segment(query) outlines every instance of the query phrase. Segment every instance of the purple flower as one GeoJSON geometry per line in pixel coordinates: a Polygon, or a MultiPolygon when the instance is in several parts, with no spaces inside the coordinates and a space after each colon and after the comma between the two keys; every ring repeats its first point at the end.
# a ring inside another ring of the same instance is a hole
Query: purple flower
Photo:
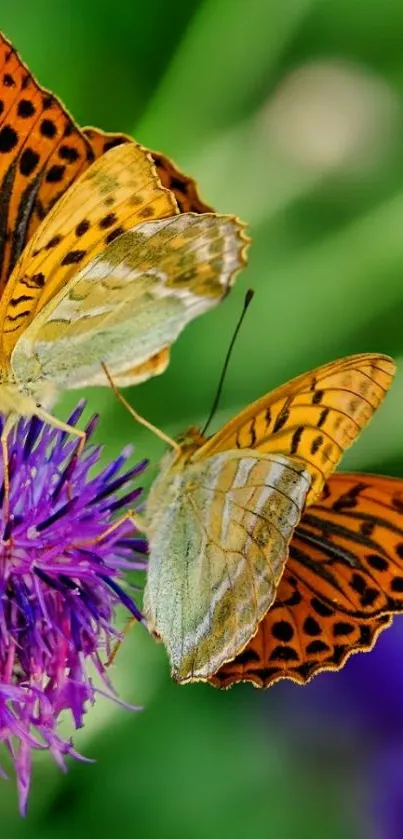
{"type": "Polygon", "coordinates": [[[319,776],[333,766],[335,773],[342,767],[342,782],[346,784],[345,799],[356,804],[355,820],[360,824],[362,835],[369,839],[395,839],[403,835],[403,672],[401,666],[401,652],[403,644],[403,623],[398,615],[392,627],[384,630],[371,653],[353,655],[340,672],[318,675],[305,688],[285,683],[279,687],[278,696],[281,706],[281,715],[298,753],[304,754],[305,765],[315,766],[319,776]]]}
{"type": "MultiPolygon", "coordinates": [[[[94,476],[101,449],[87,444],[81,456],[77,456],[77,440],[34,419],[21,421],[8,438],[10,488],[8,516],[4,502],[3,463],[0,469],[0,741],[11,753],[16,772],[21,813],[25,814],[30,784],[32,750],[48,749],[62,769],[67,754],[79,757],[71,743],[58,735],[59,718],[62,711],[69,709],[75,729],[82,726],[87,703],[94,704],[97,691],[88,674],[88,664],[94,665],[109,695],[113,695],[104,664],[119,634],[114,627],[114,609],[120,602],[139,620],[141,615],[131,598],[122,589],[119,581],[123,570],[144,568],[145,542],[137,538],[132,523],[126,522],[111,530],[114,519],[138,498],[141,489],[131,489],[119,495],[144,470],[145,462],[121,473],[131,452],[128,448],[113,462],[94,476]]],[[[73,426],[85,409],[82,401],[68,420],[73,426]]],[[[87,427],[87,441],[96,427],[95,416],[87,427]]]]}

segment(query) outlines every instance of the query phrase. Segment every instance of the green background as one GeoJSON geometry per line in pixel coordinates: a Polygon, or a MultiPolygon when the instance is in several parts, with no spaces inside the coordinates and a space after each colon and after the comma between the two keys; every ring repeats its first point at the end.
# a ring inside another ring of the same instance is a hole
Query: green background
{"type": "MultiPolygon", "coordinates": [[[[132,134],[143,143],[171,155],[183,169],[199,179],[201,195],[219,210],[233,212],[250,223],[253,240],[249,265],[228,301],[190,326],[173,348],[171,365],[165,375],[128,393],[134,407],[172,435],[207,416],[230,336],[248,286],[257,291],[236,346],[216,425],[280,382],[321,363],[352,352],[379,351],[403,356],[403,6],[400,0],[180,0],[114,0],[19,1],[13,4],[0,0],[0,26],[44,85],[59,95],[79,122],[132,134]]],[[[352,838],[361,834],[352,796],[344,795],[347,753],[323,771],[297,747],[292,723],[282,711],[284,688],[278,685],[265,695],[245,686],[223,694],[203,686],[177,687],[170,684],[164,654],[138,627],[121,650],[113,675],[122,698],[145,707],[136,715],[100,700],[76,739],[76,746],[97,762],[92,766],[69,763],[68,777],[60,775],[47,755],[36,760],[29,818],[24,823],[17,817],[14,786],[0,781],[0,816],[3,833],[13,837],[88,836],[93,830],[102,835],[197,839],[256,835],[275,839],[352,838]]],[[[401,371],[384,406],[343,463],[343,467],[403,475],[403,375],[401,371]]],[[[164,447],[134,423],[106,390],[88,392],[89,408],[102,411],[99,435],[109,459],[129,440],[156,465],[164,447]]],[[[297,706],[303,688],[287,685],[286,698],[297,706]]],[[[65,417],[77,396],[71,394],[59,402],[59,415],[65,417]]]]}

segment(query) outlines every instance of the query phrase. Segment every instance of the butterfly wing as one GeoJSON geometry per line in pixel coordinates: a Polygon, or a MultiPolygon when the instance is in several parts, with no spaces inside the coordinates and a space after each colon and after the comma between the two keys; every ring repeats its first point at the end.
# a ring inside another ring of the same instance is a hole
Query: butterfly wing
{"type": "Polygon", "coordinates": [[[393,379],[395,368],[393,360],[386,356],[375,354],[363,354],[340,359],[294,379],[263,397],[244,410],[207,441],[195,455],[195,459],[202,459],[222,450],[249,447],[262,452],[280,452],[301,460],[311,474],[311,487],[306,504],[312,503],[322,490],[324,483],[337,466],[343,453],[352,443],[369,420],[383,399],[393,379]]]}
{"type": "Polygon", "coordinates": [[[39,86],[10,43],[0,33],[0,173],[1,195],[0,232],[0,294],[24,247],[53,205],[76,179],[94,161],[94,153],[90,143],[57,99],[48,91],[39,86]]]}
{"type": "Polygon", "coordinates": [[[146,219],[172,217],[177,211],[175,198],[160,184],[151,156],[140,146],[132,143],[111,150],[82,175],[47,216],[25,249],[14,270],[0,304],[0,329],[3,357],[9,357],[18,339],[38,312],[73,278],[99,255],[128,228],[132,229],[146,219]]]}
{"type": "MultiPolygon", "coordinates": [[[[123,135],[108,134],[93,128],[80,130],[58,99],[50,92],[39,85],[10,42],[0,32],[0,179],[2,196],[0,226],[0,294],[3,290],[23,249],[51,208],[85,170],[97,159],[110,149],[122,143],[132,143],[131,139],[123,135]]],[[[199,199],[195,182],[178,170],[169,159],[157,152],[151,153],[162,184],[172,191],[182,212],[208,212],[212,209],[199,199]]]]}
{"type": "MultiPolygon", "coordinates": [[[[200,199],[196,182],[190,177],[185,174],[167,157],[161,153],[154,150],[149,150],[154,162],[161,183],[174,194],[180,212],[205,213],[214,212],[213,208],[200,199]]],[[[117,386],[122,387],[139,383],[153,376],[164,372],[169,362],[169,350],[165,349],[146,362],[120,374],[115,374],[115,382],[117,386]]],[[[124,134],[110,133],[91,127],[82,130],[89,141],[96,160],[112,148],[123,143],[133,142],[132,138],[124,134]]]]}
{"type": "MultiPolygon", "coordinates": [[[[108,384],[99,362],[104,361],[112,374],[124,375],[126,383],[132,383],[130,368],[146,363],[154,356],[169,347],[189,321],[218,303],[227,293],[244,261],[245,239],[240,222],[230,216],[183,214],[164,220],[146,222],[121,235],[83,269],[46,305],[20,337],[12,353],[11,366],[18,382],[50,382],[61,388],[83,387],[88,384],[108,384]]],[[[166,364],[166,356],[158,356],[158,364],[166,364]]],[[[119,152],[119,147],[107,153],[119,152]]]]}
{"type": "Polygon", "coordinates": [[[268,687],[283,677],[304,684],[320,671],[340,669],[351,653],[371,649],[379,633],[391,623],[391,615],[403,611],[403,480],[366,475],[340,473],[331,477],[320,500],[306,511],[295,533],[290,546],[290,554],[275,602],[263,619],[254,638],[237,658],[223,667],[211,680],[216,686],[225,687],[240,681],[248,681],[260,687],[268,687]]]}
{"type": "MultiPolygon", "coordinates": [[[[147,361],[120,372],[114,374],[114,382],[116,386],[120,388],[129,386],[143,382],[156,375],[162,374],[166,369],[170,360],[170,353],[169,349],[164,349],[150,357],[147,361]]],[[[104,384],[104,379],[100,375],[100,384],[104,384]]],[[[94,376],[95,380],[97,380],[97,376],[94,376]]]]}
{"type": "Polygon", "coordinates": [[[303,467],[286,457],[256,454],[250,450],[225,452],[195,466],[187,465],[183,471],[162,473],[152,487],[147,506],[147,516],[149,520],[150,554],[144,606],[150,629],[162,639],[168,651],[173,676],[177,681],[204,680],[246,645],[274,598],[287,556],[289,540],[300,517],[310,480],[303,467]]]}
{"type": "MultiPolygon", "coordinates": [[[[176,165],[164,155],[151,149],[151,154],[157,170],[161,183],[172,192],[175,196],[180,212],[189,212],[200,213],[213,212],[212,208],[200,199],[195,181],[180,171],[176,165]]],[[[88,128],[82,130],[89,141],[93,152],[97,158],[114,146],[133,141],[125,134],[115,134],[103,132],[98,129],[88,128]]]]}

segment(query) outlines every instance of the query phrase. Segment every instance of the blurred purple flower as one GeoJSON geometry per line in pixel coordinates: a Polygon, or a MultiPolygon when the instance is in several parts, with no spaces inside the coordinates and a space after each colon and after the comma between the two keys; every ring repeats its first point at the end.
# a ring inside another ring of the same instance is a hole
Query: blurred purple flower
{"type": "Polygon", "coordinates": [[[342,775],[347,783],[346,800],[356,802],[356,817],[361,824],[362,835],[367,839],[399,839],[403,834],[403,670],[401,666],[401,657],[403,646],[403,623],[397,616],[392,627],[385,629],[371,653],[354,655],[339,673],[321,674],[303,689],[285,683],[280,687],[282,714],[286,714],[288,731],[292,728],[293,741],[299,741],[299,749],[314,767],[342,767],[342,775]]]}
{"type": "MultiPolygon", "coordinates": [[[[113,624],[115,607],[121,602],[137,619],[142,618],[133,601],[121,588],[119,580],[123,570],[144,568],[145,541],[135,538],[133,526],[127,521],[105,536],[114,515],[138,499],[141,489],[131,489],[119,498],[119,490],[126,487],[145,469],[145,461],[122,473],[122,469],[132,451],[128,448],[113,462],[94,476],[93,469],[99,459],[101,449],[89,444],[77,458],[77,440],[34,419],[21,421],[8,439],[10,484],[9,515],[5,520],[3,468],[0,464],[0,665],[0,740],[11,754],[16,771],[21,814],[25,814],[30,784],[32,750],[49,750],[59,765],[64,769],[64,755],[79,757],[71,743],[57,734],[61,711],[70,710],[75,728],[81,727],[87,703],[94,703],[97,691],[88,674],[88,665],[93,665],[109,695],[114,696],[101,657],[105,660],[119,634],[113,624]]],[[[85,403],[80,403],[68,421],[73,426],[83,413],[85,403]]],[[[97,420],[95,416],[87,427],[87,441],[94,430],[97,420]]]]}
{"type": "MultiPolygon", "coordinates": [[[[403,834],[403,740],[401,730],[397,742],[387,741],[383,749],[379,749],[374,760],[370,763],[369,781],[366,785],[366,798],[362,809],[367,815],[367,831],[368,839],[399,839],[403,834]]],[[[401,728],[401,719],[398,727],[401,728]]]]}

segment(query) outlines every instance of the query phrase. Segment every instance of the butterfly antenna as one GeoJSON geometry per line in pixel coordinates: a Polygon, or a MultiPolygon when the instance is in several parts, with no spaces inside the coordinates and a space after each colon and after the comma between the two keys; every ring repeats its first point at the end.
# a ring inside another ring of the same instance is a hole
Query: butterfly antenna
{"type": "Polygon", "coordinates": [[[222,392],[224,382],[234,346],[240,329],[249,306],[254,296],[254,291],[250,288],[246,293],[243,308],[236,326],[229,346],[226,355],[216,393],[214,401],[209,416],[201,433],[205,435],[206,431],[212,420],[216,412],[222,392]]]}
{"type": "Polygon", "coordinates": [[[181,449],[180,445],[172,438],[167,435],[160,429],[147,420],[135,411],[126,399],[121,393],[115,383],[105,363],[101,362],[102,366],[113,391],[116,397],[126,409],[129,413],[137,422],[145,427],[170,446],[175,450],[179,452],[181,449]]]}

